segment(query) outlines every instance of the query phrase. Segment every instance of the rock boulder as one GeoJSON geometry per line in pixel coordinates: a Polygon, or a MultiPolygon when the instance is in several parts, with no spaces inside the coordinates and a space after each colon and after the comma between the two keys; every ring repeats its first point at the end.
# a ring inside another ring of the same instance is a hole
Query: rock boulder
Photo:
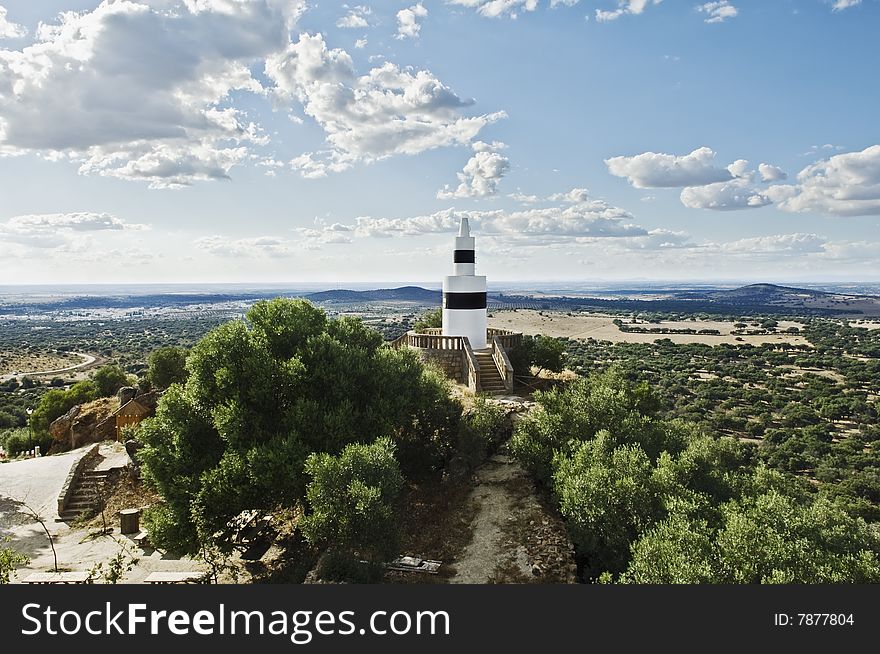
{"type": "Polygon", "coordinates": [[[119,406],[124,406],[127,402],[136,397],[137,393],[137,389],[133,387],[129,386],[122,386],[117,392],[117,398],[119,402],[119,406]]]}
{"type": "Polygon", "coordinates": [[[50,425],[49,430],[55,442],[50,450],[54,452],[77,448],[83,445],[116,438],[116,420],[113,413],[118,406],[116,398],[101,398],[94,401],[74,407],[50,425]]]}

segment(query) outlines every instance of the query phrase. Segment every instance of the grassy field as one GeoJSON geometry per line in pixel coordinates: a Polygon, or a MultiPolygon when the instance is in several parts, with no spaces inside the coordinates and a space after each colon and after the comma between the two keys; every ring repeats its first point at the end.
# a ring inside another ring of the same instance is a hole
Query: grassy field
{"type": "MultiPolygon", "coordinates": [[[[659,323],[637,323],[639,327],[651,328],[686,329],[702,330],[707,329],[718,330],[721,335],[689,334],[658,334],[623,332],[614,324],[615,316],[600,314],[571,314],[560,312],[525,310],[495,312],[489,320],[489,327],[520,331],[526,334],[541,334],[554,337],[564,337],[583,340],[589,338],[613,342],[640,343],[652,343],[659,338],[667,338],[677,344],[690,344],[695,343],[712,345],[729,344],[748,344],[752,345],[786,343],[793,345],[811,345],[802,335],[780,333],[736,336],[730,332],[735,331],[735,322],[711,320],[663,321],[659,323]]],[[[803,329],[803,324],[794,321],[780,320],[777,329],[781,332],[792,327],[803,329]]]]}

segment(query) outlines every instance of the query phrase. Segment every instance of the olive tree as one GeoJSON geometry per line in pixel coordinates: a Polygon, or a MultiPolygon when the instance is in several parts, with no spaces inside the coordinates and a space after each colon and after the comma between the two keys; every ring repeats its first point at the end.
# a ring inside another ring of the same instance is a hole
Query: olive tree
{"type": "Polygon", "coordinates": [[[209,332],[191,351],[186,362],[188,376],[185,385],[174,385],[163,395],[154,418],[143,422],[140,437],[144,445],[141,455],[145,477],[165,500],[145,517],[156,544],[193,554],[209,543],[223,546],[222,534],[233,517],[246,510],[300,505],[306,498],[307,478],[303,465],[311,453],[339,454],[350,443],[370,443],[384,436],[392,439],[403,472],[414,475],[442,464],[453,448],[461,414],[460,404],[450,398],[445,382],[424,368],[413,352],[385,347],[380,335],[355,318],[328,319],[323,311],[304,300],[279,299],[255,303],[245,319],[226,323],[209,332]]]}

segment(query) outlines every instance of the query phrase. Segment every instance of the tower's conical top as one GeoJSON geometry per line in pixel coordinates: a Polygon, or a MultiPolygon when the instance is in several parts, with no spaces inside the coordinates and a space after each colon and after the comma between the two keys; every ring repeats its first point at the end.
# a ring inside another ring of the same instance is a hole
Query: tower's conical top
{"type": "Polygon", "coordinates": [[[461,219],[459,232],[458,237],[470,237],[470,231],[469,224],[467,216],[462,216],[461,219]]]}

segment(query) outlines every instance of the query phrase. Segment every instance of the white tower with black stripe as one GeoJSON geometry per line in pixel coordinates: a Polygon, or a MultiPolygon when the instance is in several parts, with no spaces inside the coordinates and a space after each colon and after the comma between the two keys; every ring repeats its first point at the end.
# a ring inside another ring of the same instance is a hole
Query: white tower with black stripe
{"type": "Polygon", "coordinates": [[[468,218],[462,216],[459,233],[455,240],[454,261],[454,275],[444,277],[443,288],[442,335],[467,337],[473,350],[487,348],[487,287],[486,276],[475,276],[475,262],[474,239],[470,234],[468,218]]]}

